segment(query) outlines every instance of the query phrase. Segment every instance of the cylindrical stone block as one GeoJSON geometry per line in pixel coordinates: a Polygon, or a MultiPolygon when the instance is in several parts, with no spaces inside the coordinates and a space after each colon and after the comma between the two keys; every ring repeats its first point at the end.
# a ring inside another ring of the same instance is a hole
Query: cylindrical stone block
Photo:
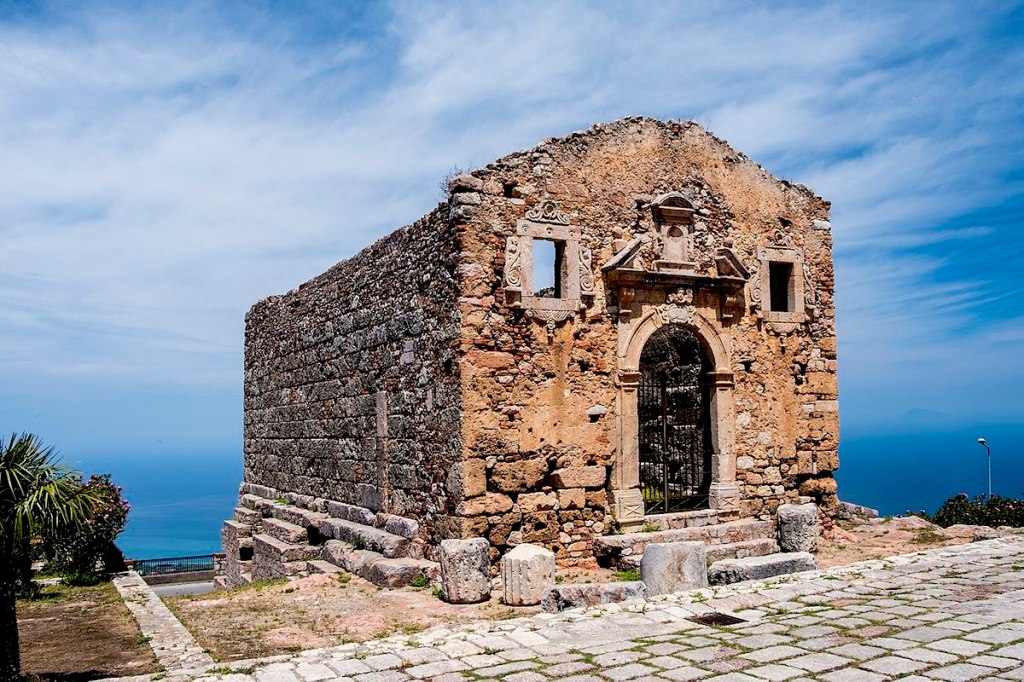
{"type": "Polygon", "coordinates": [[[818,509],[814,503],[799,505],[785,504],[779,506],[777,514],[779,538],[779,545],[784,552],[809,552],[814,550],[817,546],[820,530],[820,525],[818,509]]]}
{"type": "Polygon", "coordinates": [[[520,544],[503,556],[500,562],[501,581],[503,586],[505,603],[514,606],[530,606],[540,604],[545,594],[555,583],[555,555],[549,550],[530,544],[520,544]]]}
{"type": "Polygon", "coordinates": [[[641,561],[641,579],[647,585],[647,595],[663,594],[708,587],[706,548],[703,542],[650,543],[645,549],[641,561]]]}
{"type": "Polygon", "coordinates": [[[447,602],[459,604],[485,601],[490,598],[491,588],[489,561],[489,542],[482,537],[464,540],[452,539],[442,541],[439,553],[443,597],[447,602]]]}

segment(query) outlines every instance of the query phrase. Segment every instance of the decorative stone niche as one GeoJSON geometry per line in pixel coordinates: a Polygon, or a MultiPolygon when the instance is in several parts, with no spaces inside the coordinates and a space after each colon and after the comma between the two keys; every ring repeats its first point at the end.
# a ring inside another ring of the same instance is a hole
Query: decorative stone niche
{"type": "Polygon", "coordinates": [[[669,272],[692,273],[696,267],[693,257],[694,244],[693,235],[695,206],[679,192],[672,192],[660,196],[651,203],[652,215],[661,245],[661,256],[654,264],[656,270],[669,272]]]}
{"type": "Polygon", "coordinates": [[[505,296],[511,305],[525,309],[527,314],[546,323],[549,336],[553,333],[555,325],[573,316],[588,305],[594,294],[594,280],[591,251],[580,243],[581,229],[577,226],[572,226],[553,201],[545,201],[526,213],[526,219],[517,221],[516,234],[507,238],[505,250],[505,296]],[[535,264],[542,241],[554,243],[554,281],[551,290],[539,292],[534,282],[535,264]]]}

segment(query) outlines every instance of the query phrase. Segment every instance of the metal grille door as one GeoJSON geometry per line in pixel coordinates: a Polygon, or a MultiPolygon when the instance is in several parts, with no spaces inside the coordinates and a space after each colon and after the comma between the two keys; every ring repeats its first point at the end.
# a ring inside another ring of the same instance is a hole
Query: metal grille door
{"type": "Polygon", "coordinates": [[[658,331],[647,343],[641,357],[641,378],[638,391],[639,448],[640,480],[647,513],[664,513],[706,507],[710,480],[710,420],[705,377],[708,371],[699,345],[692,333],[680,327],[668,326],[658,331]]]}

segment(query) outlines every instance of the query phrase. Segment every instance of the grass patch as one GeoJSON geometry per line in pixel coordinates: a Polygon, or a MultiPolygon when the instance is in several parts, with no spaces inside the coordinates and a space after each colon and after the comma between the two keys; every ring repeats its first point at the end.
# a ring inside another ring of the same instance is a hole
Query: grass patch
{"type": "Polygon", "coordinates": [[[430,585],[430,580],[425,576],[420,576],[413,578],[409,583],[409,587],[420,588],[424,588],[430,585]]]}
{"type": "Polygon", "coordinates": [[[640,572],[636,570],[619,570],[612,573],[611,578],[614,581],[639,581],[641,578],[640,572]]]}

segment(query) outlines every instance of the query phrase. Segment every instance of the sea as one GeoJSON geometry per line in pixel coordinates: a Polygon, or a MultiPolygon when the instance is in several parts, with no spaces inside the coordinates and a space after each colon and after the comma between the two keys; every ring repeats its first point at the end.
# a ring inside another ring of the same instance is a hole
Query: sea
{"type": "MultiPolygon", "coordinates": [[[[992,491],[999,495],[1024,498],[1024,426],[991,425],[963,430],[938,430],[908,434],[857,434],[843,437],[840,450],[841,468],[837,475],[841,499],[875,508],[883,515],[897,515],[912,511],[934,511],[949,497],[964,493],[973,496],[988,492],[987,451],[977,443],[978,437],[985,437],[992,451],[992,491]]],[[[110,473],[132,505],[127,527],[117,543],[127,557],[137,559],[206,554],[220,551],[220,528],[223,521],[231,517],[242,475],[242,454],[221,452],[174,455],[89,456],[67,461],[85,473],[110,473]]]]}

